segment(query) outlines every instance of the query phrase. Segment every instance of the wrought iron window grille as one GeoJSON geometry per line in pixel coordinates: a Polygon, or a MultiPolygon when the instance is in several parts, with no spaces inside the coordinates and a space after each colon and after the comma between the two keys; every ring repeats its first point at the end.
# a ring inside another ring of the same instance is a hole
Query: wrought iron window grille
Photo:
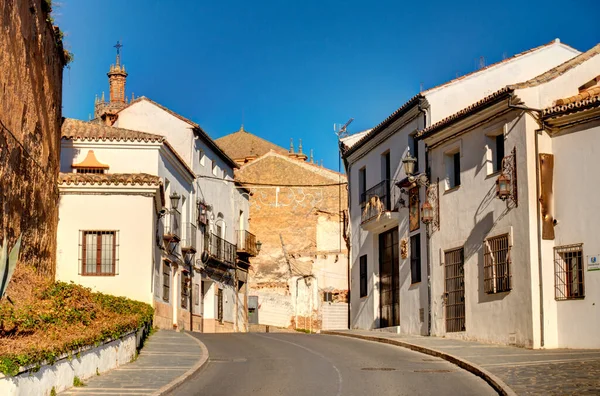
{"type": "Polygon", "coordinates": [[[583,244],[571,244],[573,245],[560,246],[554,248],[555,277],[555,300],[583,299],[585,296],[584,282],[583,249],[583,244]]]}
{"type": "Polygon", "coordinates": [[[505,234],[500,236],[489,238],[484,241],[485,248],[484,259],[484,289],[485,293],[491,294],[510,291],[512,287],[511,261],[510,254],[511,246],[509,243],[509,235],[505,234]]]}
{"type": "Polygon", "coordinates": [[[103,230],[80,230],[79,235],[79,275],[86,276],[114,276],[119,274],[119,232],[115,230],[101,231],[103,230]]]}

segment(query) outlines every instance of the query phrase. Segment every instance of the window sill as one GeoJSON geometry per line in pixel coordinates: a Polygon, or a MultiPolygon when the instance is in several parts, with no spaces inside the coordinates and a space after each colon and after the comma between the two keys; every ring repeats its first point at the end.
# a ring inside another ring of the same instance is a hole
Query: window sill
{"type": "Polygon", "coordinates": [[[459,188],[460,190],[461,185],[459,185],[448,189],[444,191],[444,195],[447,194],[449,194],[458,190],[459,188]]]}
{"type": "Polygon", "coordinates": [[[80,274],[81,276],[90,277],[113,277],[117,275],[118,274],[112,273],[108,274],[98,273],[94,273],[90,274],[80,274]]]}
{"type": "Polygon", "coordinates": [[[585,298],[585,296],[580,296],[582,297],[574,297],[558,298],[560,299],[555,298],[555,300],[560,302],[561,301],[565,301],[580,300],[584,300],[585,298]]]}
{"type": "Polygon", "coordinates": [[[486,180],[489,179],[498,177],[502,172],[503,171],[499,170],[494,172],[490,174],[488,174],[485,178],[486,180]]]}
{"type": "Polygon", "coordinates": [[[410,287],[414,286],[412,285],[417,285],[423,282],[421,281],[416,281],[418,282],[414,282],[410,284],[410,287]]]}

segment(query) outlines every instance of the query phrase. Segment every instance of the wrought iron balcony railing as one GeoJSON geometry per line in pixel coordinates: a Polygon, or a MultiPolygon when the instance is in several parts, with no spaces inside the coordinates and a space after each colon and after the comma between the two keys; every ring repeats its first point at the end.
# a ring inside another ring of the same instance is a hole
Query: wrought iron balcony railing
{"type": "Polygon", "coordinates": [[[205,249],[208,253],[211,258],[221,262],[232,266],[235,264],[236,258],[237,247],[233,244],[218,236],[212,233],[205,233],[205,249]]]}
{"type": "Polygon", "coordinates": [[[164,227],[163,229],[164,239],[169,240],[181,240],[181,214],[178,210],[174,209],[170,209],[164,217],[163,221],[164,227]]]}
{"type": "Polygon", "coordinates": [[[196,224],[187,221],[184,225],[184,234],[181,243],[180,243],[182,251],[192,251],[197,252],[197,244],[196,240],[197,232],[197,228],[196,224]]]}
{"type": "Polygon", "coordinates": [[[391,210],[390,181],[386,179],[367,190],[361,195],[361,222],[365,222],[379,215],[383,212],[391,210]]]}
{"type": "Polygon", "coordinates": [[[248,254],[250,256],[255,257],[258,253],[256,242],[256,236],[248,231],[244,230],[238,230],[237,233],[238,238],[237,243],[237,251],[239,252],[248,254]]]}

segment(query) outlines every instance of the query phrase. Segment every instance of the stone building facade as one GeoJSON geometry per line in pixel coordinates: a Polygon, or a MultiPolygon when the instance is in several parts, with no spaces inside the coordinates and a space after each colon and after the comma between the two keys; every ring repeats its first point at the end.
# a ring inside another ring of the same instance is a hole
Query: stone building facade
{"type": "Polygon", "coordinates": [[[344,210],[347,204],[346,176],[312,163],[302,151],[301,144],[296,153],[293,147],[287,150],[242,129],[217,140],[222,149],[241,166],[235,173],[235,180],[250,191],[250,229],[261,243],[261,252],[250,260],[252,267],[249,273],[249,300],[251,323],[291,328],[313,330],[324,328],[347,328],[348,259],[346,243],[344,239],[344,210]]]}
{"type": "Polygon", "coordinates": [[[0,24],[2,31],[0,38],[0,88],[3,92],[0,104],[0,178],[2,182],[0,189],[0,241],[8,240],[11,247],[19,235],[23,235],[20,262],[34,266],[39,272],[52,277],[55,271],[57,212],[58,193],[56,183],[59,167],[60,133],[63,68],[65,64],[65,55],[58,31],[47,19],[49,10],[43,7],[41,0],[17,1],[0,0],[0,24]]]}

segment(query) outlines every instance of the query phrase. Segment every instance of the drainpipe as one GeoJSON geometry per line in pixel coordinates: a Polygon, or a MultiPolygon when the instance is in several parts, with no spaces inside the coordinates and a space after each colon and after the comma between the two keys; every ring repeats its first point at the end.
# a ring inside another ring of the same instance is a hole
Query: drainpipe
{"type": "MultiPolygon", "coordinates": [[[[431,247],[430,240],[430,234],[428,230],[429,225],[425,225],[426,229],[426,258],[427,280],[427,303],[428,311],[427,334],[429,336],[431,336],[432,309],[431,286],[431,255],[430,251],[431,247]]],[[[429,181],[431,177],[429,166],[429,154],[428,147],[429,146],[425,145],[425,172],[429,181]]],[[[426,109],[423,107],[421,102],[419,102],[419,111],[421,111],[423,115],[423,129],[427,127],[427,116],[426,109]]],[[[418,142],[417,144],[417,151],[418,149],[418,142]]],[[[427,196],[427,189],[425,192],[427,196]]]]}
{"type": "MultiPolygon", "coordinates": [[[[537,231],[538,265],[539,288],[540,304],[539,302],[540,316],[540,346],[544,347],[545,343],[544,312],[543,285],[543,280],[542,249],[542,239],[540,223],[541,223],[541,206],[539,199],[536,199],[537,205],[537,231]]],[[[540,198],[539,163],[539,133],[544,130],[544,124],[541,116],[542,110],[521,105],[516,105],[510,104],[514,95],[512,92],[508,99],[508,108],[537,112],[541,119],[538,122],[541,128],[535,131],[535,153],[536,175],[536,197],[540,198]]]]}

